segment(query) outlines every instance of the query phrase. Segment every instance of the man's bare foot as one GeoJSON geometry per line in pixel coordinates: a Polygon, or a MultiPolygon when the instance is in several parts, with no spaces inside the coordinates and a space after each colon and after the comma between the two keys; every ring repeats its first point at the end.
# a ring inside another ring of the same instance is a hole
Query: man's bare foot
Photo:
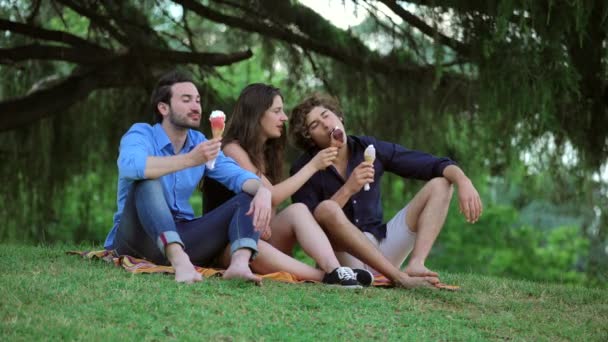
{"type": "Polygon", "coordinates": [[[181,282],[185,283],[190,284],[197,282],[203,281],[203,278],[201,274],[197,272],[193,265],[190,262],[189,265],[178,265],[180,266],[175,265],[173,266],[175,270],[175,279],[177,282],[181,282]]]}
{"type": "Polygon", "coordinates": [[[404,272],[408,274],[411,277],[437,277],[440,275],[439,274],[426,268],[423,264],[409,264],[404,270],[404,272]]]}
{"type": "Polygon", "coordinates": [[[237,265],[231,264],[228,268],[224,273],[222,277],[225,279],[240,279],[253,282],[258,285],[261,284],[262,279],[258,276],[254,275],[250,268],[246,265],[237,265]]]}
{"type": "Polygon", "coordinates": [[[427,277],[429,276],[421,277],[412,277],[405,273],[401,273],[400,277],[392,280],[395,286],[410,289],[412,288],[423,287],[435,288],[434,284],[439,283],[438,277],[427,277]]]}
{"type": "Polygon", "coordinates": [[[181,282],[189,284],[202,281],[203,279],[202,275],[197,272],[194,266],[191,262],[188,255],[184,251],[181,245],[177,243],[171,243],[165,247],[165,251],[166,255],[169,260],[175,271],[175,279],[177,282],[181,282]]]}

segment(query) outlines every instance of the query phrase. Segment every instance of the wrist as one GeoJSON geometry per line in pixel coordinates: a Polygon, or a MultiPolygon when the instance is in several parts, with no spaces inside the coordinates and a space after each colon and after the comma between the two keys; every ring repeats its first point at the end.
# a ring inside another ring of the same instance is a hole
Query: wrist
{"type": "Polygon", "coordinates": [[[186,153],[188,154],[184,154],[180,155],[183,156],[183,163],[186,168],[197,166],[195,161],[192,157],[190,153],[186,153]]]}
{"type": "Polygon", "coordinates": [[[349,184],[346,184],[341,187],[343,195],[347,196],[349,199],[353,194],[354,196],[355,191],[352,190],[348,185],[349,184]]]}
{"type": "Polygon", "coordinates": [[[471,184],[472,183],[470,179],[467,177],[463,175],[463,176],[457,178],[454,183],[459,187],[471,184]]]}
{"type": "Polygon", "coordinates": [[[315,160],[311,160],[310,162],[305,165],[303,169],[304,169],[308,172],[312,174],[313,174],[320,170],[315,166],[314,161],[315,160]]]}

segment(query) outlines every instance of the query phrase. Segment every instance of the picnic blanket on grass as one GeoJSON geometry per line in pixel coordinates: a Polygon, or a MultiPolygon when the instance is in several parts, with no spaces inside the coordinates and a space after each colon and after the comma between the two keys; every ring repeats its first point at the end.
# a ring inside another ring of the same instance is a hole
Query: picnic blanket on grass
{"type": "MultiPolygon", "coordinates": [[[[119,255],[111,250],[100,250],[96,251],[68,251],[67,254],[75,255],[79,255],[84,258],[91,259],[100,259],[120,267],[131,273],[137,274],[142,273],[164,273],[171,274],[175,272],[172,266],[157,265],[147,260],[133,257],[128,255],[119,255]]],[[[286,272],[277,272],[258,276],[266,279],[290,283],[295,283],[314,282],[312,281],[299,279],[293,274],[286,272]]],[[[205,277],[221,276],[225,270],[221,269],[199,267],[195,265],[196,271],[205,277]]],[[[393,285],[385,276],[379,275],[374,275],[375,279],[373,285],[377,286],[389,287],[393,285]]]]}

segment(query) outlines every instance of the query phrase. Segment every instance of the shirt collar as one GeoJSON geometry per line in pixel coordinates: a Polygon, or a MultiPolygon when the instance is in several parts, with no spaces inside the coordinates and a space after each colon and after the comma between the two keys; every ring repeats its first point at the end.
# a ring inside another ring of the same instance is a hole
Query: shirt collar
{"type": "Polygon", "coordinates": [[[156,123],[153,127],[153,135],[154,139],[157,144],[157,145],[160,150],[165,149],[168,144],[170,148],[171,146],[171,142],[168,136],[162,127],[160,123],[156,123]]]}
{"type": "MultiPolygon", "coordinates": [[[[153,127],[153,135],[159,149],[162,150],[168,148],[171,150],[173,150],[172,144],[168,136],[162,127],[161,123],[156,123],[153,127]]],[[[194,134],[192,129],[189,129],[184,147],[182,150],[184,150],[188,152],[192,150],[195,146],[194,141],[194,134]]]]}

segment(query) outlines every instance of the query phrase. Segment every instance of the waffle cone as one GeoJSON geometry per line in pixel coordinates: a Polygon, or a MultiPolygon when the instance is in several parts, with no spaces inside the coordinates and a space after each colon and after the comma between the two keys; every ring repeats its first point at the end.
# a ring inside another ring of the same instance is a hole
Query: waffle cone
{"type": "Polygon", "coordinates": [[[224,129],[223,127],[221,128],[212,128],[212,135],[214,139],[222,137],[224,129]]]}

